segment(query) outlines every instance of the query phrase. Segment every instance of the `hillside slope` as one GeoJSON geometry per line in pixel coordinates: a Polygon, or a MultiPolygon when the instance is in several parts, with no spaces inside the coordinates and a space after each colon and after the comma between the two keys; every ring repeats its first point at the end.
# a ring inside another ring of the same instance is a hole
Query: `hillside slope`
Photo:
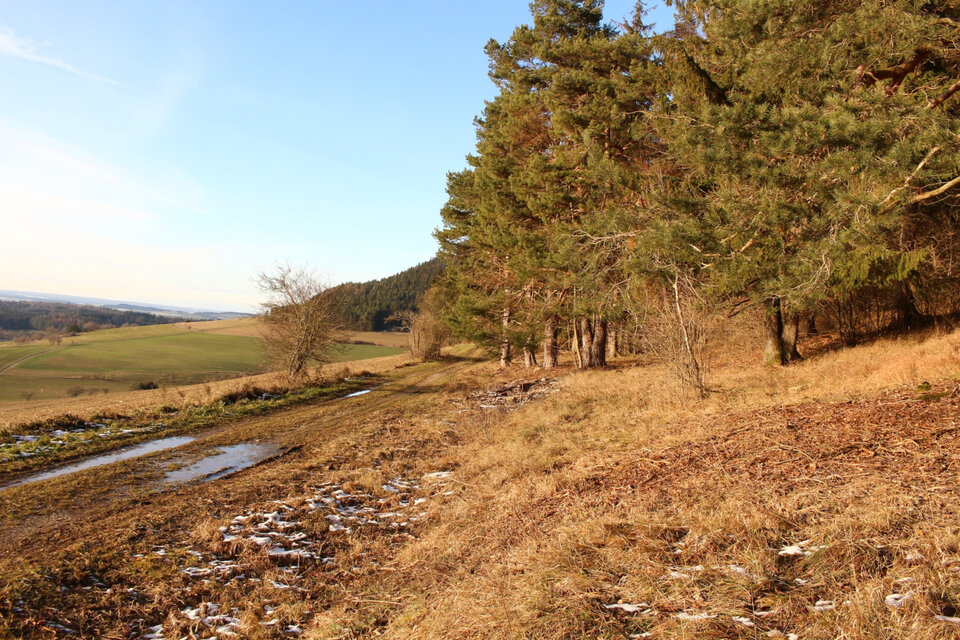
{"type": "Polygon", "coordinates": [[[27,638],[53,637],[64,626],[84,637],[187,637],[418,638],[954,638],[960,628],[960,459],[960,332],[924,339],[887,340],[845,351],[828,352],[779,371],[744,366],[736,353],[718,361],[712,380],[719,390],[704,401],[680,401],[667,370],[651,363],[620,359],[611,369],[543,377],[535,371],[497,371],[492,364],[464,359],[397,369],[382,387],[364,396],[306,406],[224,427],[213,442],[274,440],[289,450],[283,457],[217,481],[155,493],[146,470],[109,472],[0,494],[0,631],[27,638]],[[110,490],[103,478],[122,477],[129,491],[110,490]]]}
{"type": "Polygon", "coordinates": [[[399,326],[399,322],[388,321],[389,317],[395,313],[405,311],[415,311],[419,299],[442,270],[442,264],[439,259],[435,258],[390,277],[362,283],[346,283],[332,289],[338,296],[342,322],[347,329],[355,331],[385,331],[399,326]]]}

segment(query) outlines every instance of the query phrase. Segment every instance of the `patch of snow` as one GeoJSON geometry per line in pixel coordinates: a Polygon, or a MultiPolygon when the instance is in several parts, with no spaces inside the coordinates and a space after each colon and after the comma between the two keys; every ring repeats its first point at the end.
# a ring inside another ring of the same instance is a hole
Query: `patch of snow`
{"type": "Polygon", "coordinates": [[[159,625],[156,625],[149,628],[149,633],[141,636],[141,640],[165,640],[165,637],[163,633],[163,624],[159,625]]]}
{"type": "Polygon", "coordinates": [[[756,579],[754,575],[747,569],[737,565],[731,564],[727,565],[727,569],[732,572],[739,575],[752,579],[756,579]]]}
{"type": "Polygon", "coordinates": [[[807,539],[792,545],[785,546],[779,550],[778,555],[782,557],[804,556],[807,557],[812,555],[817,552],[827,549],[830,545],[819,545],[821,546],[812,545],[812,539],[807,539]]]}
{"type": "Polygon", "coordinates": [[[887,596],[884,601],[886,605],[895,608],[899,608],[904,604],[912,599],[912,592],[908,592],[904,593],[893,593],[887,596]]]}
{"type": "Polygon", "coordinates": [[[619,609],[627,613],[637,613],[650,608],[648,603],[638,603],[634,604],[622,603],[603,605],[606,609],[614,610],[612,609],[619,609]]]}
{"type": "Polygon", "coordinates": [[[718,615],[704,612],[696,613],[689,613],[684,611],[674,615],[674,618],[686,621],[696,621],[716,618],[718,615]]]}
{"type": "Polygon", "coordinates": [[[693,578],[697,573],[701,573],[705,568],[701,565],[697,565],[692,567],[680,567],[669,572],[669,576],[676,579],[689,578],[693,578]]]}

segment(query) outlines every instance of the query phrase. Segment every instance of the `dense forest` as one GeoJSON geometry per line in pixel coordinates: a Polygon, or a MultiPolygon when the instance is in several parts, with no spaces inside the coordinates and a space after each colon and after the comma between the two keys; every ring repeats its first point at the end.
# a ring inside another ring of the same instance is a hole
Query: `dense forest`
{"type": "Polygon", "coordinates": [[[61,333],[74,333],[127,325],[151,325],[175,322],[181,319],[147,313],[115,310],[103,307],[63,303],[28,301],[0,301],[0,340],[11,340],[20,337],[37,337],[37,334],[51,331],[61,333]]]}
{"type": "Polygon", "coordinates": [[[401,320],[392,317],[400,312],[417,310],[418,300],[431,285],[442,269],[442,262],[435,258],[390,277],[363,283],[346,283],[333,288],[330,292],[337,296],[341,322],[345,328],[358,331],[381,331],[395,329],[401,326],[401,320]]]}
{"type": "Polygon", "coordinates": [[[868,333],[909,327],[957,312],[960,283],[960,97],[960,3],[893,0],[798,2],[791,0],[674,0],[678,19],[672,31],[655,35],[645,23],[642,1],[628,24],[604,24],[601,0],[533,0],[531,25],[519,26],[506,42],[489,42],[490,77],[499,91],[476,121],[478,143],[466,169],[448,174],[448,199],[437,236],[446,268],[442,283],[446,320],[457,332],[499,351],[504,365],[519,351],[529,364],[554,365],[559,341],[570,345],[581,368],[603,365],[608,354],[661,336],[695,382],[698,375],[697,346],[710,336],[712,315],[751,314],[764,338],[763,360],[777,366],[798,359],[797,336],[810,322],[829,322],[849,344],[868,333]]]}

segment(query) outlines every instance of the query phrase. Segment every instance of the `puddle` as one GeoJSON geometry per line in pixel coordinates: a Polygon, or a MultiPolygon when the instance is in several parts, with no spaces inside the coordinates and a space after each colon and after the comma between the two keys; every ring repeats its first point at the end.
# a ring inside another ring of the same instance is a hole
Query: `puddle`
{"type": "Polygon", "coordinates": [[[183,483],[198,479],[209,481],[215,480],[249,467],[257,463],[280,454],[282,450],[274,444],[261,444],[248,443],[216,447],[217,452],[191,464],[166,473],[163,482],[168,483],[183,483]]]}
{"type": "Polygon", "coordinates": [[[141,443],[134,446],[110,453],[94,457],[69,465],[52,470],[31,475],[9,484],[0,487],[2,489],[29,484],[43,480],[59,477],[80,471],[176,447],[192,442],[195,438],[187,436],[176,436],[141,443]]]}
{"type": "Polygon", "coordinates": [[[373,390],[371,389],[364,389],[366,390],[362,390],[355,392],[351,393],[347,395],[343,396],[343,398],[350,398],[360,396],[371,392],[373,390]]]}

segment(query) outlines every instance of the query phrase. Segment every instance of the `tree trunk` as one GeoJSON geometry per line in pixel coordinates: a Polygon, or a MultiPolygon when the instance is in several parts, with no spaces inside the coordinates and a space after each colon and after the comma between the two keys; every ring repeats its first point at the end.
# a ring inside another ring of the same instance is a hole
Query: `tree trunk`
{"type": "Polygon", "coordinates": [[[591,320],[587,317],[580,318],[580,349],[581,369],[589,368],[593,366],[593,328],[591,324],[591,320]]]}
{"type": "Polygon", "coordinates": [[[601,367],[606,366],[607,338],[607,320],[599,316],[594,322],[594,332],[591,357],[591,362],[593,366],[601,367]]]}
{"type": "Polygon", "coordinates": [[[525,366],[528,368],[536,367],[537,365],[536,355],[533,346],[528,345],[524,347],[524,356],[525,366]]]}
{"type": "Polygon", "coordinates": [[[782,365],[786,363],[782,340],[783,326],[780,298],[765,302],[766,309],[764,316],[765,342],[763,356],[763,364],[770,366],[782,365]]]}
{"type": "Polygon", "coordinates": [[[545,328],[545,335],[543,343],[543,365],[544,369],[551,369],[557,365],[558,350],[557,347],[557,322],[556,318],[550,318],[547,322],[545,328]]]}
{"type": "Polygon", "coordinates": [[[809,336],[818,334],[818,330],[816,326],[816,316],[812,313],[807,319],[806,334],[809,336]]]}
{"type": "Polygon", "coordinates": [[[895,297],[895,310],[896,316],[893,327],[898,330],[904,331],[918,328],[922,322],[922,315],[917,308],[912,290],[908,283],[902,283],[895,297]]]}
{"type": "Polygon", "coordinates": [[[796,362],[802,360],[802,357],[798,350],[797,345],[799,333],[800,318],[799,314],[793,313],[788,313],[784,321],[781,337],[784,356],[787,362],[796,362]]]}
{"type": "Polygon", "coordinates": [[[580,336],[580,330],[578,321],[575,318],[572,323],[571,342],[571,350],[573,353],[575,360],[575,364],[578,369],[583,369],[583,361],[580,346],[581,339],[580,336]]]}
{"type": "Polygon", "coordinates": [[[510,320],[510,313],[509,309],[504,309],[502,316],[502,337],[500,347],[500,367],[505,368],[510,365],[512,358],[510,344],[507,332],[510,320]]]}
{"type": "Polygon", "coordinates": [[[607,360],[615,358],[618,354],[618,330],[608,328],[607,336],[607,360]]]}

